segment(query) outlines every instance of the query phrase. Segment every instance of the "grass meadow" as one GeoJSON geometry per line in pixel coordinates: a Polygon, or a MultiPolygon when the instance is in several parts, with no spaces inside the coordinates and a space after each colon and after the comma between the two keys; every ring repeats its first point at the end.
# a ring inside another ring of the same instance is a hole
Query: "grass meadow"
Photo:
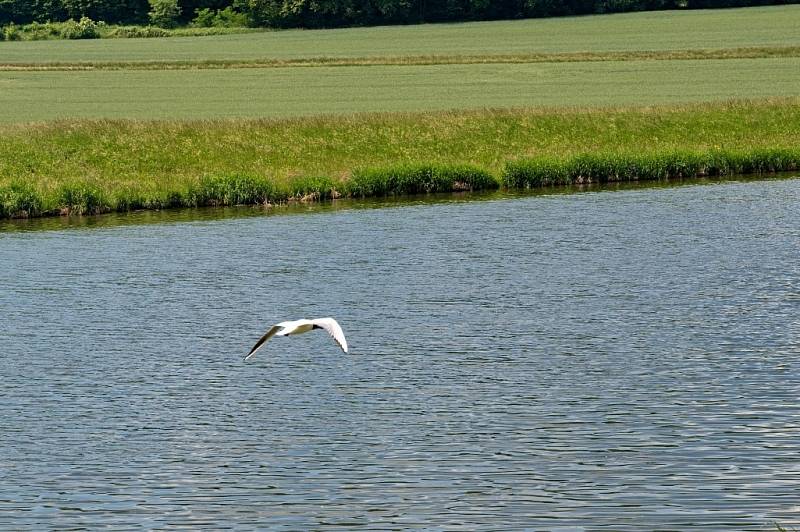
{"type": "Polygon", "coordinates": [[[334,116],[272,120],[172,121],[77,121],[0,126],[0,216],[12,216],[119,211],[143,208],[276,202],[294,198],[310,199],[494,188],[499,186],[530,187],[558,183],[653,179],[748,172],[770,172],[796,169],[800,160],[800,99],[769,101],[610,109],[526,109],[334,116]]]}
{"type": "Polygon", "coordinates": [[[7,123],[79,118],[92,118],[182,120],[261,117],[282,117],[381,112],[405,112],[481,108],[650,105],[755,98],[800,96],[800,57],[792,58],[663,61],[621,61],[509,64],[437,65],[240,69],[167,70],[132,70],[0,72],[0,122],[7,123]]]}
{"type": "Polygon", "coordinates": [[[572,182],[649,179],[796,169],[800,134],[800,5],[723,10],[658,12],[537,20],[330,30],[269,32],[186,38],[10,42],[0,42],[0,217],[118,211],[145,208],[273,202],[286,200],[539,185],[572,182]]]}

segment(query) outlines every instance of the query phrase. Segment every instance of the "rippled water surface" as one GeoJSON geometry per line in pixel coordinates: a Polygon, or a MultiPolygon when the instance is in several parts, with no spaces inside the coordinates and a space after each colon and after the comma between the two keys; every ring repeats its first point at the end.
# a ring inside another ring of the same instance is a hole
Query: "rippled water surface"
{"type": "Polygon", "coordinates": [[[587,530],[771,530],[800,523],[800,179],[456,202],[186,222],[0,233],[0,529],[70,527],[342,529],[368,528],[587,530]],[[241,358],[269,324],[285,319],[330,315],[340,320],[352,348],[345,356],[323,332],[273,340],[247,364],[241,358]]]}

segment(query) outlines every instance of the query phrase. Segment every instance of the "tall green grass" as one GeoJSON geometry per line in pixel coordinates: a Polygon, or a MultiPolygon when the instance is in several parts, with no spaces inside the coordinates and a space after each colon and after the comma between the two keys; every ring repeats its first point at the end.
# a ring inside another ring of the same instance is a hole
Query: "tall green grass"
{"type": "Polygon", "coordinates": [[[46,213],[42,203],[42,194],[31,185],[27,183],[16,181],[12,181],[10,184],[0,187],[0,218],[27,217],[31,217],[40,216],[46,213]]]}
{"type": "Polygon", "coordinates": [[[293,201],[313,201],[343,197],[366,197],[456,191],[492,189],[499,186],[498,180],[486,171],[467,165],[422,165],[417,165],[357,170],[351,180],[338,182],[328,177],[303,177],[280,183],[263,176],[242,174],[205,176],[178,189],[160,191],[148,196],[138,189],[129,187],[107,192],[89,181],[74,181],[60,185],[50,192],[38,190],[29,184],[15,181],[0,187],[0,218],[12,218],[54,215],[76,215],[183,207],[253,205],[293,201]]]}
{"type": "Polygon", "coordinates": [[[392,167],[372,168],[355,171],[342,188],[347,195],[362,197],[459,191],[464,190],[482,190],[498,188],[499,183],[487,170],[468,165],[415,164],[392,167]]]}
{"type": "Polygon", "coordinates": [[[0,126],[0,218],[217,205],[255,204],[482,189],[532,187],[574,183],[669,179],[685,177],[798,170],[800,158],[800,99],[679,106],[605,109],[529,109],[318,117],[305,119],[204,121],[192,122],[80,121],[0,126]]]}
{"type": "Polygon", "coordinates": [[[629,155],[599,154],[584,154],[564,159],[549,157],[524,159],[507,163],[500,175],[496,177],[486,170],[467,165],[420,164],[406,166],[364,169],[355,171],[349,180],[338,182],[328,177],[313,177],[294,180],[289,185],[277,183],[263,176],[245,175],[206,176],[181,190],[169,190],[149,197],[134,189],[122,189],[109,194],[91,183],[77,181],[59,186],[54,193],[42,193],[27,183],[13,182],[0,188],[0,218],[32,217],[61,214],[74,215],[183,207],[247,205],[265,204],[295,200],[304,201],[348,197],[369,197],[504,188],[531,188],[558,185],[668,179],[791,171],[800,168],[800,147],[793,149],[757,149],[748,151],[676,152],[629,155]]]}
{"type": "Polygon", "coordinates": [[[502,184],[511,188],[530,188],[555,185],[673,179],[712,176],[726,176],[736,174],[758,174],[793,171],[800,169],[800,145],[792,148],[762,148],[731,150],[718,149],[707,151],[677,150],[644,154],[587,153],[567,158],[546,157],[523,159],[508,163],[502,173],[502,184]]]}

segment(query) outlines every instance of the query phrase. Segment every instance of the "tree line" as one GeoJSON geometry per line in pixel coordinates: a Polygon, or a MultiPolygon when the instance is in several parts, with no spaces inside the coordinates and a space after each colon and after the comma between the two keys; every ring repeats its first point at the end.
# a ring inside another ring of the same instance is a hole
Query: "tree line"
{"type": "Polygon", "coordinates": [[[287,28],[291,27],[314,28],[392,24],[528,18],[668,9],[716,8],[798,3],[800,0],[0,0],[0,25],[77,20],[83,17],[112,24],[137,24],[180,25],[199,20],[203,23],[234,21],[238,24],[260,27],[287,28]]]}

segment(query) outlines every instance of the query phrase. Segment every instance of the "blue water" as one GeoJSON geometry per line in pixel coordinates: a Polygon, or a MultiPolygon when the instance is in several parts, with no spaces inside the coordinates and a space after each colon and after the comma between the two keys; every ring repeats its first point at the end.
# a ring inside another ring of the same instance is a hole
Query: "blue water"
{"type": "Polygon", "coordinates": [[[576,194],[399,204],[384,208],[95,227],[0,232],[0,528],[14,530],[53,528],[427,529],[442,530],[771,530],[800,524],[800,178],[576,194]],[[272,340],[247,364],[241,359],[268,326],[280,320],[331,315],[340,320],[352,350],[345,356],[324,332],[272,340]]]}

